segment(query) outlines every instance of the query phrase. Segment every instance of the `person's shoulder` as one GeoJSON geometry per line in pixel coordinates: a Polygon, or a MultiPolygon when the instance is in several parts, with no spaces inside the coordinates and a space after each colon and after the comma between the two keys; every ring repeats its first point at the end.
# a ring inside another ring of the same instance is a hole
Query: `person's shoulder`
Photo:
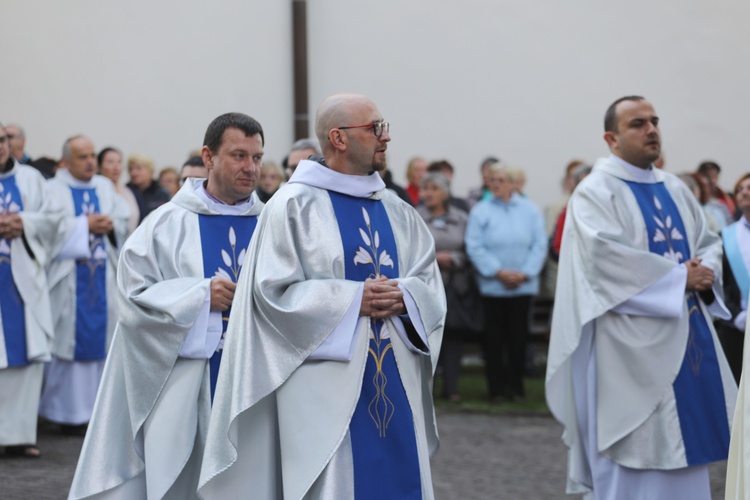
{"type": "Polygon", "coordinates": [[[112,180],[102,175],[97,174],[92,177],[91,182],[92,186],[99,192],[115,192],[115,188],[114,184],[112,180]]]}
{"type": "Polygon", "coordinates": [[[18,164],[17,167],[16,175],[19,180],[21,179],[25,182],[39,184],[44,184],[47,180],[38,170],[33,167],[23,164],[18,164]]]}
{"type": "Polygon", "coordinates": [[[470,213],[455,206],[450,206],[448,209],[448,213],[450,218],[459,223],[467,222],[470,213]]]}

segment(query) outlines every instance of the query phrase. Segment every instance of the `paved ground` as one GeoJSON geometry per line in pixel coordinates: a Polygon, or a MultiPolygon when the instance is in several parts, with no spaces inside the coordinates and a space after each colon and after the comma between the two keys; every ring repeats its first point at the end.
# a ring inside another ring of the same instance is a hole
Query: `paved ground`
{"type": "MultiPolygon", "coordinates": [[[[538,500],[576,498],[564,495],[566,452],[560,440],[561,428],[554,420],[548,417],[501,414],[481,414],[443,411],[438,414],[438,423],[441,436],[441,449],[433,461],[433,479],[436,495],[439,500],[509,499],[538,500]]],[[[0,458],[0,500],[26,499],[31,500],[62,499],[66,498],[83,438],[61,437],[50,424],[42,424],[39,434],[39,445],[44,455],[41,459],[14,459],[0,458]]],[[[715,500],[723,499],[724,463],[712,466],[711,473],[713,496],[715,500]]]]}

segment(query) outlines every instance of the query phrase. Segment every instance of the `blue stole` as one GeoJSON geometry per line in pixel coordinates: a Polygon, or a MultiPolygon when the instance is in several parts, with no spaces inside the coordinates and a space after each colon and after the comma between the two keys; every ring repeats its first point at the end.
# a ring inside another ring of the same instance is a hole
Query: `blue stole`
{"type": "MultiPolygon", "coordinates": [[[[209,278],[219,277],[237,283],[240,271],[244,262],[247,248],[257,223],[257,216],[202,215],[198,214],[203,259],[204,277],[209,278]]],[[[231,307],[222,313],[222,337],[216,350],[209,361],[211,402],[213,399],[222,356],[225,335],[231,310],[231,307]]]]}
{"type": "Polygon", "coordinates": [[[723,241],[725,254],[731,270],[745,303],[748,304],[748,294],[750,286],[750,276],[747,271],[737,239],[737,231],[739,226],[743,222],[739,221],[724,228],[721,234],[723,241]]]}
{"type": "MultiPolygon", "coordinates": [[[[677,410],[688,466],[694,466],[727,459],[730,436],[725,399],[718,361],[710,328],[700,307],[696,293],[690,293],[687,297],[687,308],[689,312],[689,335],[685,354],[681,368],[673,384],[677,410]]],[[[627,182],[636,197],[644,218],[649,238],[649,250],[678,263],[683,263],[691,258],[684,225],[676,205],[663,183],[648,184],[627,182]]]]}
{"type": "MultiPolygon", "coordinates": [[[[89,237],[89,245],[91,253],[91,259],[76,260],[76,271],[77,275],[76,292],[75,346],[74,360],[79,361],[103,360],[106,356],[107,314],[106,274],[107,254],[103,235],[96,235],[92,233],[89,237]]],[[[100,205],[95,188],[71,187],[76,216],[100,213],[100,205]]]]}
{"type": "MultiPolygon", "coordinates": [[[[11,240],[0,238],[0,310],[8,367],[29,365],[27,357],[25,315],[24,303],[19,293],[12,275],[10,246],[11,240]]],[[[23,202],[16,181],[15,174],[0,181],[0,214],[11,214],[23,211],[23,202]]]]}
{"type": "MultiPolygon", "coordinates": [[[[361,392],[350,426],[350,432],[353,456],[355,499],[422,499],[422,490],[413,417],[400,376],[389,337],[380,337],[388,330],[383,320],[371,320],[369,349],[361,392]]],[[[353,197],[328,191],[337,220],[343,244],[346,280],[361,281],[381,276],[395,278],[399,276],[397,249],[394,235],[385,209],[380,201],[353,197]]]]}

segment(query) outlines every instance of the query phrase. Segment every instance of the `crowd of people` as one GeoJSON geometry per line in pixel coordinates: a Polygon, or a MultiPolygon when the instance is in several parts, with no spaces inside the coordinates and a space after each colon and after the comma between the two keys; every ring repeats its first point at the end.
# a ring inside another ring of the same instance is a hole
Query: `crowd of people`
{"type": "Polygon", "coordinates": [[[535,296],[556,291],[546,391],[552,413],[566,426],[565,442],[571,449],[569,492],[599,491],[597,498],[639,498],[644,491],[704,491],[707,463],[727,457],[736,386],[740,380],[750,278],[750,174],[742,175],[730,194],[719,188],[720,165],[706,160],[693,173],[663,174],[658,119],[649,103],[636,95],[616,101],[605,116],[605,139],[612,155],[592,166],[576,159],[565,166],[562,196],[541,209],[524,194],[525,171],[493,156],[480,164],[481,185],[461,199],[450,188],[456,169],[449,161],[415,157],[408,162],[405,188],[398,185],[385,165],[390,126],[365,96],[342,94],[323,100],[316,116],[316,138],[298,140],[281,163],[263,161],[264,129],[252,118],[235,112],[220,116],[208,126],[202,149],[192,152],[180,168],[157,169],[150,157],[109,146],[99,150],[82,134],[65,140],[60,160],[29,158],[22,126],[0,124],[0,334],[0,445],[9,456],[37,457],[36,414],[59,425],[64,434],[86,436],[70,498],[104,494],[125,498],[223,498],[252,489],[262,498],[297,497],[346,498],[431,498],[429,459],[437,444],[432,397],[432,373],[440,367],[444,399],[461,402],[459,383],[465,342],[481,338],[489,402],[523,401],[530,319],[535,296]],[[650,441],[680,451],[669,457],[636,445],[650,441]],[[644,483],[633,470],[654,472],[644,483]],[[680,479],[670,472],[691,470],[680,479]]]}

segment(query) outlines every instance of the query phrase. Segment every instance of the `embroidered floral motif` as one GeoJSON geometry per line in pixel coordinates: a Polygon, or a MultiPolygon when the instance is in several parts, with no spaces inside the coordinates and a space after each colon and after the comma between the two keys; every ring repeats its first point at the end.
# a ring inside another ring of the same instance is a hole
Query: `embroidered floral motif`
{"type": "MultiPolygon", "coordinates": [[[[97,268],[105,266],[107,255],[103,236],[91,233],[89,235],[89,247],[91,255],[90,259],[83,260],[89,270],[89,278],[85,296],[90,305],[94,305],[98,302],[99,293],[97,289],[95,275],[97,268]]],[[[89,191],[87,190],[83,192],[81,208],[81,215],[88,215],[97,213],[96,203],[92,200],[89,191]]]]}
{"type": "MultiPolygon", "coordinates": [[[[236,233],[232,225],[228,232],[228,241],[231,254],[224,248],[220,249],[223,264],[226,266],[226,269],[220,266],[217,269],[214,276],[220,278],[236,283],[238,279],[246,254],[246,250],[242,249],[238,255],[236,249],[237,242],[236,233]]],[[[226,332],[223,332],[216,350],[217,352],[223,350],[226,332]]],[[[228,321],[228,316],[223,316],[222,321],[228,321]]]]}
{"type": "Polygon", "coordinates": [[[0,214],[12,214],[20,212],[20,206],[16,202],[12,200],[12,193],[10,192],[5,193],[5,189],[2,183],[0,183],[0,214]]]}
{"type": "Polygon", "coordinates": [[[654,196],[654,203],[660,216],[653,215],[653,217],[657,225],[653,238],[653,243],[665,242],[668,246],[668,250],[663,255],[667,258],[678,264],[682,262],[684,258],[682,252],[675,251],[673,247],[673,241],[683,240],[684,236],[673,224],[671,215],[664,216],[663,209],[658,197],[654,196]]]}
{"type": "MultiPolygon", "coordinates": [[[[386,430],[395,412],[395,406],[386,393],[388,379],[382,367],[384,359],[389,350],[392,350],[392,345],[389,340],[390,336],[388,325],[384,320],[370,320],[369,336],[372,341],[368,354],[376,364],[376,372],[371,381],[375,388],[375,395],[368,407],[368,411],[376,426],[381,438],[386,437],[386,430]]],[[[387,251],[380,249],[380,236],[377,230],[373,231],[370,216],[366,209],[362,206],[362,214],[367,230],[360,227],[359,232],[363,242],[367,246],[359,246],[354,257],[354,264],[373,265],[373,272],[368,279],[379,278],[384,267],[395,269],[394,263],[387,251]]]]}
{"type": "Polygon", "coordinates": [[[384,250],[379,253],[380,243],[379,232],[376,230],[373,235],[370,218],[366,209],[362,206],[362,213],[367,229],[367,233],[363,228],[359,228],[360,235],[367,248],[359,246],[354,258],[355,265],[362,264],[372,264],[375,272],[371,277],[376,278],[381,275],[381,266],[394,268],[394,264],[389,254],[384,250]]]}
{"type": "MultiPolygon", "coordinates": [[[[1,215],[20,213],[20,206],[12,198],[12,194],[10,191],[6,192],[4,185],[0,182],[0,213],[1,215]]],[[[10,246],[8,240],[0,237],[0,255],[10,255],[10,246]]]]}

